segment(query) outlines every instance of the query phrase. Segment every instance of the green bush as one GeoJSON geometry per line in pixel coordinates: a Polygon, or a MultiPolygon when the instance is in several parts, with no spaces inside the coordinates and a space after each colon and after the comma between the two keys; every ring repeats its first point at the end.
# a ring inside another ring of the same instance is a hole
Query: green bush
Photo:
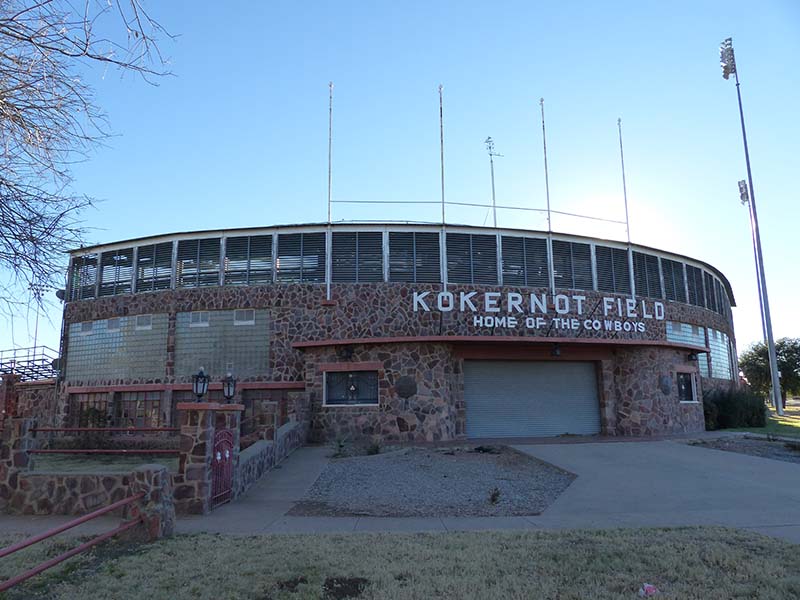
{"type": "Polygon", "coordinates": [[[766,423],[767,409],[763,398],[749,390],[739,389],[721,390],[712,391],[704,395],[704,413],[707,430],[746,427],[764,427],[766,423]]]}

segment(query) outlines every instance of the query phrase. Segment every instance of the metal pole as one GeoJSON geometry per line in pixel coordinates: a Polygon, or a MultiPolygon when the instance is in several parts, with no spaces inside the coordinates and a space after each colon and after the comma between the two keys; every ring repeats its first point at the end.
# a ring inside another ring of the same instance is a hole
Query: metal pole
{"type": "Polygon", "coordinates": [[[444,159],[444,148],[443,125],[443,87],[440,83],[438,87],[439,97],[439,110],[440,132],[440,161],[441,183],[441,218],[442,226],[445,226],[445,182],[444,159]]]}
{"type": "Polygon", "coordinates": [[[332,230],[331,226],[332,218],[332,113],[333,91],[334,86],[332,80],[329,84],[329,115],[328,148],[328,171],[327,204],[327,218],[328,230],[326,236],[326,300],[331,301],[331,256],[331,245],[332,230]]]}
{"type": "Polygon", "coordinates": [[[754,262],[756,266],[757,276],[757,284],[763,339],[765,343],[767,339],[766,328],[764,321],[764,313],[763,298],[760,277],[758,276],[759,260],[758,254],[756,250],[756,232],[754,216],[748,193],[746,201],[748,205],[749,214],[754,255],[754,262]]]}
{"type": "Polygon", "coordinates": [[[544,99],[540,97],[543,143],[544,165],[546,192],[547,212],[547,219],[548,233],[552,233],[551,216],[550,194],[549,189],[549,179],[547,157],[547,155],[545,121],[544,106],[544,99]]]}
{"type": "Polygon", "coordinates": [[[496,229],[497,226],[496,211],[495,179],[494,176],[493,156],[490,152],[490,163],[491,177],[492,199],[493,225],[496,229]]]}
{"type": "Polygon", "coordinates": [[[624,203],[625,209],[625,219],[627,243],[627,252],[628,258],[630,287],[632,296],[636,295],[633,258],[630,233],[628,204],[626,182],[622,134],[621,123],[621,118],[618,118],[618,127],[621,165],[624,203]]]}
{"type": "Polygon", "coordinates": [[[771,376],[773,402],[779,416],[784,414],[781,398],[781,392],[777,361],[766,282],[755,197],[749,154],[740,88],[738,71],[734,71],[735,77],[743,140],[750,195],[750,206],[753,222],[752,226],[756,244],[757,268],[763,303],[763,323],[766,333],[771,376]]]}

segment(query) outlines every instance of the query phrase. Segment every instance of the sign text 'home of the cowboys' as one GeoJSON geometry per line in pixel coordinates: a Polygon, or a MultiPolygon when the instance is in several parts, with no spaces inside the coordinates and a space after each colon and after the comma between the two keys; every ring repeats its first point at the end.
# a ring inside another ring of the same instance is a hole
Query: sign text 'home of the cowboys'
{"type": "Polygon", "coordinates": [[[429,291],[419,292],[413,291],[412,299],[414,312],[452,312],[471,313],[474,327],[492,327],[573,330],[584,329],[594,331],[625,332],[645,333],[647,320],[665,320],[665,305],[661,302],[629,298],[603,297],[598,300],[587,301],[587,297],[582,295],[555,294],[549,297],[547,293],[523,295],[517,292],[457,292],[443,291],[436,294],[429,291]]]}

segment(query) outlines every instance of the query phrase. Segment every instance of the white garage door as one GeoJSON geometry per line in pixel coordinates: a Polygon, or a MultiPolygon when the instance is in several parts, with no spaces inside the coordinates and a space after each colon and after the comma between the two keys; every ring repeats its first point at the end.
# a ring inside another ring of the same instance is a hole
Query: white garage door
{"type": "Polygon", "coordinates": [[[536,362],[514,361],[464,361],[464,390],[467,418],[466,423],[467,435],[472,438],[499,437],[555,436],[563,434],[595,434],[600,432],[599,402],[594,362],[562,362],[548,361],[536,362]]]}

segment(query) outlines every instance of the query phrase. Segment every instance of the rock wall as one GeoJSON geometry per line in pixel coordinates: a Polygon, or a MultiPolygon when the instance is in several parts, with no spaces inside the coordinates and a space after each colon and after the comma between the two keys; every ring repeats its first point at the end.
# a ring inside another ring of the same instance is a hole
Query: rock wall
{"type": "Polygon", "coordinates": [[[51,380],[24,382],[16,383],[17,401],[16,417],[37,419],[37,426],[58,426],[59,422],[58,416],[58,397],[56,380],[51,380]]]}
{"type": "MultiPolygon", "coordinates": [[[[129,474],[66,474],[27,472],[18,472],[18,486],[12,493],[4,510],[10,514],[39,515],[82,515],[122,499],[131,495],[129,474]]],[[[125,511],[119,508],[114,514],[122,516],[125,511]]]]}

